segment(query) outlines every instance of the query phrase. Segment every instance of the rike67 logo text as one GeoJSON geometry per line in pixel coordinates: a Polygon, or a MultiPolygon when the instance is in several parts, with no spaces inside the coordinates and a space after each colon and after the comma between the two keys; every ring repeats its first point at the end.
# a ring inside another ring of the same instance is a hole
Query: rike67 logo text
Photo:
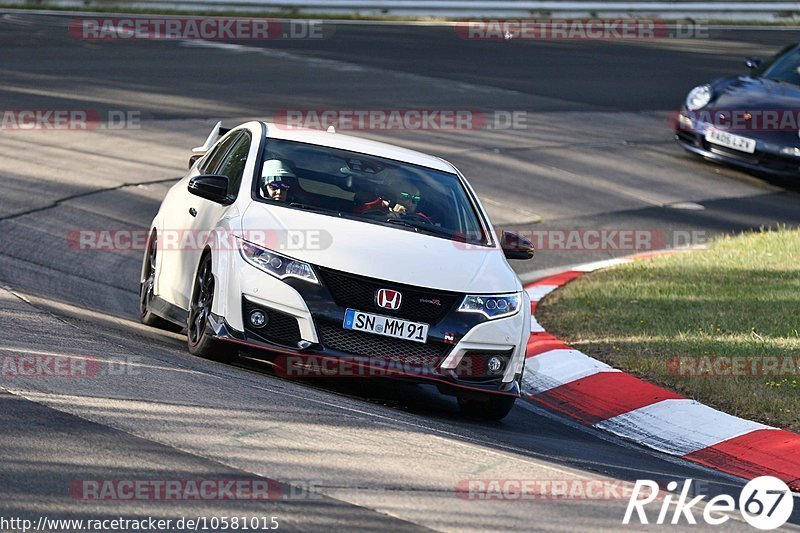
{"type": "MultiPolygon", "coordinates": [[[[673,494],[678,488],[678,483],[674,481],[668,483],[666,489],[671,492],[665,495],[661,494],[657,482],[650,480],[638,480],[632,491],[623,520],[623,524],[639,523],[644,524],[698,524],[697,515],[708,525],[722,525],[732,519],[737,508],[736,502],[732,496],[725,494],[715,496],[706,501],[706,495],[692,496],[692,479],[685,481],[678,494],[673,494]],[[648,509],[648,504],[656,503],[648,509]]],[[[745,521],[752,526],[761,530],[773,530],[785,524],[793,512],[794,499],[788,485],[779,479],[771,476],[762,476],[749,481],[742,490],[738,499],[738,509],[745,521]]]]}

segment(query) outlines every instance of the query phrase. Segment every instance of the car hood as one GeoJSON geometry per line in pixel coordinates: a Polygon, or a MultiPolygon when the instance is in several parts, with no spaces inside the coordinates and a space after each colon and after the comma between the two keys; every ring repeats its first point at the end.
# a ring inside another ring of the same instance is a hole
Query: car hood
{"type": "Polygon", "coordinates": [[[242,216],[242,231],[245,238],[267,232],[266,245],[287,256],[313,264],[359,275],[427,288],[466,293],[514,292],[522,289],[519,279],[507,263],[501,249],[472,246],[399,228],[390,227],[253,201],[242,216]],[[298,238],[295,244],[286,246],[286,236],[289,232],[298,238]]]}
{"type": "Polygon", "coordinates": [[[712,84],[715,97],[710,107],[717,109],[739,109],[743,110],[756,109],[800,109],[800,87],[789,83],[777,81],[765,78],[746,76],[742,76],[718,81],[712,84]]]}
{"type": "Polygon", "coordinates": [[[770,110],[780,111],[779,120],[791,119],[780,128],[768,127],[741,128],[741,131],[731,131],[745,136],[767,141],[796,144],[800,125],[800,87],[787,83],[758,77],[743,76],[717,81],[711,84],[714,96],[712,102],[704,109],[712,113],[733,112],[754,112],[770,110]]]}

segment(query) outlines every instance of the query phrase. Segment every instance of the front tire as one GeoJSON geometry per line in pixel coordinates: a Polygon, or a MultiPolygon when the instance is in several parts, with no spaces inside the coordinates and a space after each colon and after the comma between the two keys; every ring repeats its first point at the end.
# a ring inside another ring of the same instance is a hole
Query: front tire
{"type": "Polygon", "coordinates": [[[238,351],[227,343],[213,338],[207,331],[207,325],[213,302],[214,292],[214,277],[212,271],[211,254],[207,253],[202,258],[195,277],[187,323],[187,339],[188,349],[191,354],[204,358],[221,362],[231,362],[237,357],[238,351]]]}
{"type": "Polygon", "coordinates": [[[503,395],[499,395],[488,393],[483,394],[469,393],[457,395],[458,404],[462,413],[470,417],[480,419],[497,421],[506,417],[512,409],[516,400],[516,396],[503,395]]]}

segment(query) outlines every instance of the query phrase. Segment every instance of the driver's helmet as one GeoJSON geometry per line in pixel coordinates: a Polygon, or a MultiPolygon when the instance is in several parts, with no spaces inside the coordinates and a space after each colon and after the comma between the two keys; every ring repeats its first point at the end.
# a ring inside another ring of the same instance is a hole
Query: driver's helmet
{"type": "Polygon", "coordinates": [[[262,169],[261,187],[264,194],[267,195],[266,187],[288,189],[290,185],[290,180],[297,177],[292,171],[283,161],[276,159],[272,159],[264,162],[262,169]]]}

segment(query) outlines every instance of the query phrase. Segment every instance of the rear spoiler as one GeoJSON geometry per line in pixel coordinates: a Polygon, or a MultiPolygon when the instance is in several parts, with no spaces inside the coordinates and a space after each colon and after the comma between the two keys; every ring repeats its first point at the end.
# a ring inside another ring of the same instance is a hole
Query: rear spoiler
{"type": "Polygon", "coordinates": [[[192,151],[195,154],[204,154],[210,150],[220,137],[228,133],[232,129],[222,127],[222,122],[218,121],[212,129],[204,144],[201,146],[193,148],[192,151]]]}

